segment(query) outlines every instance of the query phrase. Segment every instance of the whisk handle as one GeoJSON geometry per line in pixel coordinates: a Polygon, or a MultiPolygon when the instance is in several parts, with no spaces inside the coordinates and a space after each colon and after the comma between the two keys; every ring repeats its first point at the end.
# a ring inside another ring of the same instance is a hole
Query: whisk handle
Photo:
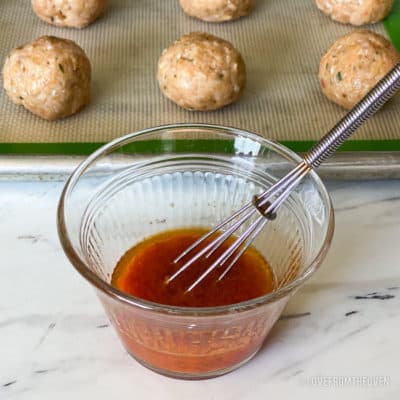
{"type": "Polygon", "coordinates": [[[304,159],[307,164],[312,167],[318,167],[323,161],[331,156],[365,121],[379,110],[400,88],[400,62],[358,103],[358,104],[335,125],[320,141],[313,146],[309,152],[305,155],[304,159]]]}

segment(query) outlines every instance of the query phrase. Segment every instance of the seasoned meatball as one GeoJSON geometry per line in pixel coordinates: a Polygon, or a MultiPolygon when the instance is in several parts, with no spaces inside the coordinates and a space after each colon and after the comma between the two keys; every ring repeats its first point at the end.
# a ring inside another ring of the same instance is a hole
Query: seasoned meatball
{"type": "Polygon", "coordinates": [[[47,120],[52,120],[62,118],[74,114],[88,104],[90,97],[91,65],[85,53],[77,44],[72,41],[49,36],[43,36],[30,43],[12,50],[5,62],[3,69],[3,79],[4,87],[8,95],[15,104],[22,105],[33,113],[47,120]]]}
{"type": "Polygon", "coordinates": [[[104,9],[106,4],[106,0],[32,0],[32,6],[36,15],[44,21],[57,26],[64,27],[82,28],[87,26],[97,19],[104,9]]]}
{"type": "Polygon", "coordinates": [[[390,12],[393,4],[393,0],[316,0],[317,7],[334,20],[346,24],[351,24],[357,26],[379,22],[390,12]]]}
{"type": "Polygon", "coordinates": [[[232,20],[249,14],[255,5],[255,0],[180,0],[181,7],[188,15],[210,22],[219,22],[232,20]]]}
{"type": "Polygon", "coordinates": [[[382,36],[367,30],[359,30],[346,35],[338,39],[321,59],[319,70],[319,80],[323,93],[332,101],[345,108],[350,109],[360,101],[378,82],[385,74],[391,70],[400,59],[399,54],[389,41],[382,36]]]}
{"type": "Polygon", "coordinates": [[[205,111],[217,109],[236,101],[240,96],[245,86],[246,80],[245,64],[239,52],[227,41],[206,33],[191,33],[183,36],[170,47],[163,51],[158,63],[158,80],[161,90],[165,96],[185,109],[205,111]]]}

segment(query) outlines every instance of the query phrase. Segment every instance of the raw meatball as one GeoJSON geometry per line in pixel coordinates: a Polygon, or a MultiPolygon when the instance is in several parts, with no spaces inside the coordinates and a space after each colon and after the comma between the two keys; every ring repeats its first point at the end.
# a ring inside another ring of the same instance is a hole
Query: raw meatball
{"type": "Polygon", "coordinates": [[[357,26],[379,22],[390,12],[393,4],[393,0],[316,0],[317,7],[334,20],[346,24],[351,24],[357,26]]]}
{"type": "Polygon", "coordinates": [[[359,30],[346,35],[338,39],[322,58],[319,69],[319,78],[321,87],[323,92],[329,99],[345,108],[350,109],[364,97],[388,71],[394,67],[396,63],[400,61],[399,54],[389,41],[382,36],[367,30],[359,30]]]}
{"type": "Polygon", "coordinates": [[[97,19],[104,9],[106,4],[106,0],[32,0],[32,6],[36,15],[44,21],[57,26],[64,27],[68,27],[83,28],[90,24],[97,19]]]}
{"type": "Polygon", "coordinates": [[[13,102],[26,108],[33,113],[45,119],[52,120],[65,117],[74,114],[88,104],[90,97],[91,65],[85,53],[78,45],[71,41],[50,36],[43,36],[30,43],[12,50],[5,62],[3,69],[3,81],[5,90],[13,102]]]}
{"type": "Polygon", "coordinates": [[[165,50],[159,59],[158,68],[158,80],[161,90],[165,96],[185,109],[205,111],[217,109],[236,101],[240,96],[245,86],[246,80],[245,64],[239,52],[227,41],[206,33],[191,33],[183,36],[170,47],[165,50]]]}
{"type": "Polygon", "coordinates": [[[255,0],[180,0],[181,8],[189,15],[210,22],[218,22],[232,20],[249,14],[255,5],[255,0]]]}

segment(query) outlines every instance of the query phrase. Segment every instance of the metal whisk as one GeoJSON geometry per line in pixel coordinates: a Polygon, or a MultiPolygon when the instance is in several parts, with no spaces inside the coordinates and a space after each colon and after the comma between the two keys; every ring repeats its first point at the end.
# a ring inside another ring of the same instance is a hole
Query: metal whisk
{"type": "Polygon", "coordinates": [[[365,121],[379,110],[400,88],[400,63],[398,63],[376,86],[305,155],[302,162],[289,173],[260,195],[254,196],[252,201],[247,204],[228,218],[220,223],[194,243],[176,258],[174,262],[178,262],[191,253],[199,250],[172,275],[168,278],[167,283],[172,281],[198,259],[203,256],[208,257],[216,251],[219,247],[225,241],[256,213],[260,214],[233,243],[230,247],[221,254],[190,286],[186,291],[190,291],[195,287],[212,271],[218,266],[227,265],[218,280],[222,280],[239,258],[243,254],[263,228],[268,221],[275,219],[277,210],[303,178],[310,170],[319,166],[323,161],[331,156],[365,121]],[[201,249],[199,245],[206,239],[220,230],[221,234],[201,249]]]}

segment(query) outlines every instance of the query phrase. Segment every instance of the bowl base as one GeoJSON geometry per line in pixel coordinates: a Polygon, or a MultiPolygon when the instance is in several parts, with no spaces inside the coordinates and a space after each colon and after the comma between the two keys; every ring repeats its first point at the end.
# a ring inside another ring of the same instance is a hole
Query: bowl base
{"type": "Polygon", "coordinates": [[[215,378],[229,373],[239,368],[252,359],[258,352],[261,346],[245,359],[229,367],[217,370],[206,372],[194,373],[196,372],[190,373],[168,370],[156,367],[137,357],[127,350],[127,353],[134,359],[143,366],[151,370],[152,371],[170,378],[186,380],[202,380],[215,378]]]}

